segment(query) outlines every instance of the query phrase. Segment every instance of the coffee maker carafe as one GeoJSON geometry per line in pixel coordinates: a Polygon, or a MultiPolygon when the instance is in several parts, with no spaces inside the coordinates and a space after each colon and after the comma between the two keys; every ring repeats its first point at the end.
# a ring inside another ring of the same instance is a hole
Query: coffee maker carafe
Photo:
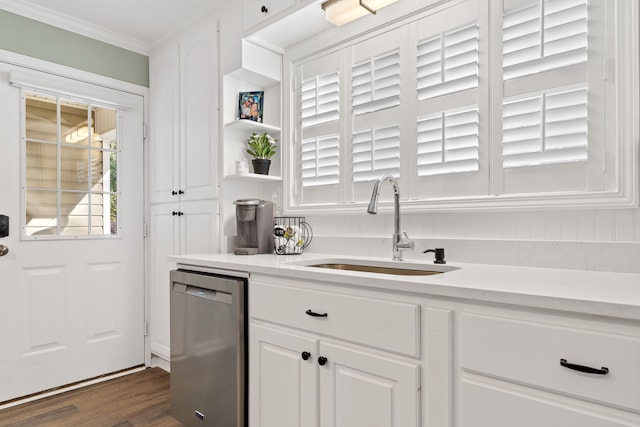
{"type": "Polygon", "coordinates": [[[236,208],[237,236],[236,247],[234,253],[238,255],[263,254],[273,252],[273,227],[274,223],[273,210],[273,203],[267,201],[256,199],[243,199],[234,201],[236,208]]]}

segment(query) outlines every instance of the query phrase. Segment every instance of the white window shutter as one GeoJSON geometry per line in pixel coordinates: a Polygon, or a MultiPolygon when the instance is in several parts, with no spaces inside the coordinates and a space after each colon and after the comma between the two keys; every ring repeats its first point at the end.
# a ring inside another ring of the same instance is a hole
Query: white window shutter
{"type": "Polygon", "coordinates": [[[587,160],[588,131],[587,116],[587,91],[585,87],[576,89],[548,92],[513,100],[505,100],[503,108],[503,168],[512,168],[526,166],[585,161],[587,160]]]}
{"type": "Polygon", "coordinates": [[[353,135],[352,146],[353,164],[352,168],[353,180],[354,183],[376,180],[381,174],[390,174],[396,178],[400,178],[400,127],[396,125],[381,127],[375,127],[356,130],[353,135]]]}
{"type": "Polygon", "coordinates": [[[338,71],[315,76],[306,79],[302,82],[300,90],[301,98],[300,111],[303,129],[319,124],[335,121],[339,120],[339,75],[338,71]]]}
{"type": "Polygon", "coordinates": [[[396,107],[400,105],[400,55],[399,48],[391,52],[371,58],[354,65],[352,71],[352,85],[353,113],[355,116],[390,108],[396,107]]]}
{"type": "Polygon", "coordinates": [[[301,158],[301,172],[302,186],[307,187],[339,184],[339,140],[338,135],[329,135],[324,137],[304,139],[302,143],[301,158]]]}
{"type": "Polygon", "coordinates": [[[418,100],[423,100],[464,90],[478,87],[478,65],[479,61],[478,44],[478,25],[469,26],[444,33],[436,37],[422,41],[418,44],[417,67],[417,92],[418,100]]]}
{"type": "Polygon", "coordinates": [[[417,156],[418,176],[427,176],[451,173],[477,171],[479,164],[479,117],[477,107],[460,111],[450,111],[428,115],[419,118],[417,124],[418,133],[417,144],[417,156]]]}
{"type": "Polygon", "coordinates": [[[506,11],[503,18],[503,76],[506,80],[587,62],[587,0],[540,0],[529,3],[525,6],[506,11]]]}

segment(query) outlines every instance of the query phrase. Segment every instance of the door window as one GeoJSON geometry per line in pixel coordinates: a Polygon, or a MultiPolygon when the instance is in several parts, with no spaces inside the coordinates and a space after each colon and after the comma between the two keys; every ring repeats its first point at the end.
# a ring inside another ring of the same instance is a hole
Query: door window
{"type": "Polygon", "coordinates": [[[23,95],[24,109],[23,148],[24,236],[28,238],[53,237],[95,237],[114,236],[118,234],[118,190],[117,177],[119,159],[118,152],[118,110],[85,101],[72,100],[61,96],[25,91],[23,95]]]}

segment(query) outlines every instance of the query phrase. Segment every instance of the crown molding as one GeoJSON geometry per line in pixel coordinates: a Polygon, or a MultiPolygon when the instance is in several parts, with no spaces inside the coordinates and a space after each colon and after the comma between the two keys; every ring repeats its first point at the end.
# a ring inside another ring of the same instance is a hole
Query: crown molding
{"type": "Polygon", "coordinates": [[[61,13],[35,5],[26,1],[4,0],[0,0],[0,9],[53,26],[84,36],[97,40],[125,49],[144,55],[148,55],[151,47],[145,42],[131,37],[127,37],[115,32],[83,22],[79,22],[77,19],[61,13]]]}

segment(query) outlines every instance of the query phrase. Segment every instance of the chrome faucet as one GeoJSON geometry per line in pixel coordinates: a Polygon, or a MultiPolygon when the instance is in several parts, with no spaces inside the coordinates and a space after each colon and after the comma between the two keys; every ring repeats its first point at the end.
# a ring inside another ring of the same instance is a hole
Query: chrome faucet
{"type": "Polygon", "coordinates": [[[379,177],[374,186],[371,199],[367,211],[367,213],[374,215],[377,214],[377,208],[379,196],[380,186],[384,181],[389,181],[392,186],[394,195],[394,224],[393,247],[393,261],[403,261],[403,251],[405,250],[414,248],[414,242],[410,240],[405,232],[400,233],[400,213],[399,200],[400,198],[399,187],[396,180],[390,175],[386,174],[379,177]]]}

